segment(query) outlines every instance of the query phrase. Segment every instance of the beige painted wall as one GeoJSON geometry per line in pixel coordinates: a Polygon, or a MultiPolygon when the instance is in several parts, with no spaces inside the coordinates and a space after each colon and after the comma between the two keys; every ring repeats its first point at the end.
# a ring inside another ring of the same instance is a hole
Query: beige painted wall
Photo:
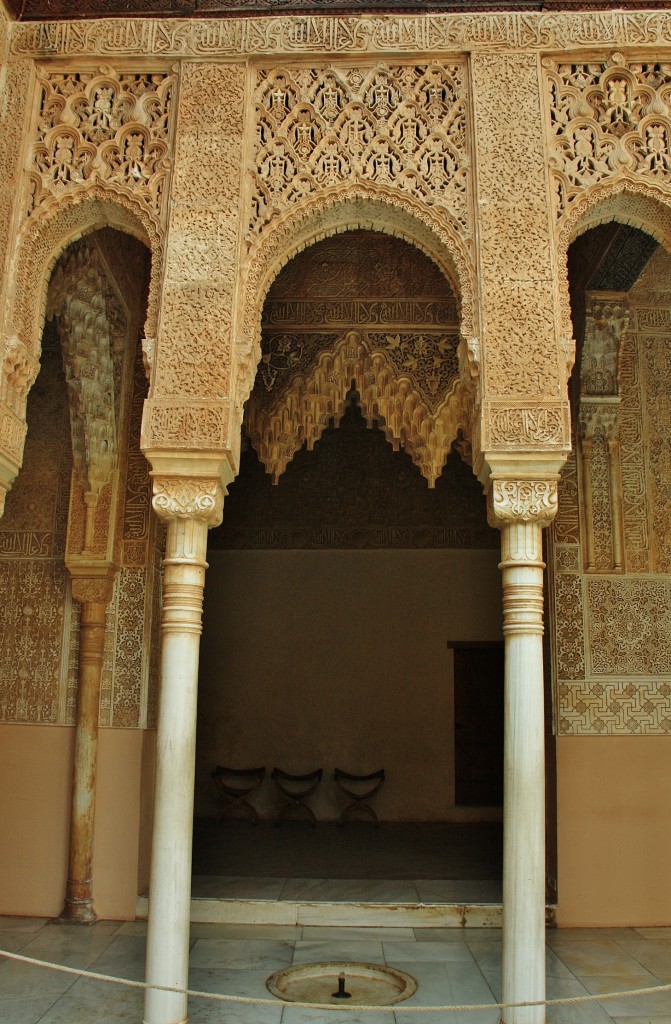
{"type": "MultiPolygon", "coordinates": [[[[0,887],[0,913],[43,916],[57,915],[62,908],[67,872],[69,808],[74,728],[48,726],[0,725],[0,820],[2,824],[0,887]]],[[[136,730],[104,729],[100,731],[94,859],[94,893],[96,910],[101,918],[133,919],[138,885],[145,887],[147,878],[148,808],[147,793],[153,782],[153,734],[136,730]]]]}
{"type": "MultiPolygon", "coordinates": [[[[452,656],[447,641],[501,640],[501,589],[497,550],[316,551],[214,551],[209,554],[201,660],[197,759],[196,814],[216,814],[210,771],[218,763],[234,766],[276,766],[298,774],[324,767],[327,778],[311,804],[321,819],[336,818],[342,806],[330,780],[334,766],[362,774],[384,767],[388,777],[375,805],[384,820],[439,820],[454,816],[452,656]]],[[[254,802],[262,814],[273,815],[280,799],[269,779],[254,802]]]]}
{"type": "Polygon", "coordinates": [[[557,737],[558,817],[558,922],[561,927],[671,925],[671,886],[668,881],[671,856],[671,737],[646,736],[642,737],[557,737]]]}

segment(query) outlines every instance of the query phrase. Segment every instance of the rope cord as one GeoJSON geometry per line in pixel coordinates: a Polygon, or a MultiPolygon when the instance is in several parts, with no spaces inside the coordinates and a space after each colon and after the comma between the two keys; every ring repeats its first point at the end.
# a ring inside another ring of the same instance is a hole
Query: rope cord
{"type": "Polygon", "coordinates": [[[636,989],[590,995],[521,1002],[418,1006],[404,1006],[399,1003],[379,1006],[300,1002],[285,1003],[280,999],[230,995],[141,982],[40,960],[17,953],[0,950],[0,956],[20,962],[94,980],[123,985],[127,987],[177,993],[189,997],[210,999],[214,1001],[256,1005],[289,1005],[304,1009],[373,1012],[385,1011],[398,1013],[457,1012],[520,1008],[540,1006],[558,1006],[601,1001],[671,991],[671,983],[636,989]]]}

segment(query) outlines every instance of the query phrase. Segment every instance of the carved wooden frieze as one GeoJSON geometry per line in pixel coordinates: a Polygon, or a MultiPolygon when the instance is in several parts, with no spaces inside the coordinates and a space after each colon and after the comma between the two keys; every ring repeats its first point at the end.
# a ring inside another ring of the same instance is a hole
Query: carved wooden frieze
{"type": "Polygon", "coordinates": [[[50,197],[59,197],[75,186],[96,182],[131,195],[160,218],[166,196],[172,138],[172,110],[176,77],[169,73],[126,73],[104,65],[96,72],[73,71],[60,73],[44,70],[39,78],[40,99],[29,174],[31,185],[30,211],[34,210],[50,197]]]}

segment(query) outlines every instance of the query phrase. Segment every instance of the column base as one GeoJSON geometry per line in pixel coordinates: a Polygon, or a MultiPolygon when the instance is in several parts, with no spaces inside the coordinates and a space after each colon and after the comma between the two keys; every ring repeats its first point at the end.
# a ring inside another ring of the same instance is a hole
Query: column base
{"type": "Polygon", "coordinates": [[[59,916],[54,920],[59,923],[65,923],[81,925],[93,925],[97,920],[97,915],[94,909],[92,897],[79,898],[66,896],[63,910],[59,916]]]}

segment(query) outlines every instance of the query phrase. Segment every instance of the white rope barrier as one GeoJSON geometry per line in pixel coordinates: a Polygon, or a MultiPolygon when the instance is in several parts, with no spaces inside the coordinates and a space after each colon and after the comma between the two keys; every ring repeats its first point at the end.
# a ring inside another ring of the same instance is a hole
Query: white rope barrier
{"type": "Polygon", "coordinates": [[[288,1005],[300,1008],[331,1011],[338,1011],[414,1013],[486,1011],[485,1010],[568,1005],[642,996],[650,994],[671,991],[671,983],[621,991],[544,1000],[504,1003],[458,1004],[451,1005],[405,1006],[399,1003],[390,1005],[374,1006],[353,1004],[316,1003],[291,1001],[286,1003],[281,999],[231,995],[147,983],[71,967],[30,957],[17,953],[0,950],[0,957],[89,979],[140,989],[149,989],[182,994],[188,997],[209,999],[214,1001],[256,1005],[288,1005]]]}

